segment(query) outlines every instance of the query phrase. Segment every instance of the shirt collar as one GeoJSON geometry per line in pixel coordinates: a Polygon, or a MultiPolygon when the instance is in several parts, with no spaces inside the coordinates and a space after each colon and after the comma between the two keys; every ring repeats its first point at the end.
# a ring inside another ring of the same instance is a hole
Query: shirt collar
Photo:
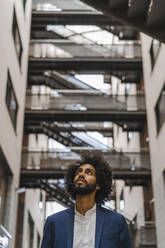
{"type": "Polygon", "coordinates": [[[84,217],[89,216],[90,216],[96,212],[96,204],[94,204],[94,206],[90,209],[87,211],[86,211],[85,215],[83,215],[76,210],[76,205],[75,208],[75,215],[78,216],[84,217]]]}

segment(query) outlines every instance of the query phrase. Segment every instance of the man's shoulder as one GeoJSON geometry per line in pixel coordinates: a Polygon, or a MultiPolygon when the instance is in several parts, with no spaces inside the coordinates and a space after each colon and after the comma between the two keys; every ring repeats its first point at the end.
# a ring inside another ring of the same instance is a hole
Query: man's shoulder
{"type": "Polygon", "coordinates": [[[47,220],[51,222],[53,220],[57,220],[63,218],[67,213],[71,213],[74,212],[73,208],[67,208],[67,209],[60,211],[51,215],[47,217],[47,220]]]}

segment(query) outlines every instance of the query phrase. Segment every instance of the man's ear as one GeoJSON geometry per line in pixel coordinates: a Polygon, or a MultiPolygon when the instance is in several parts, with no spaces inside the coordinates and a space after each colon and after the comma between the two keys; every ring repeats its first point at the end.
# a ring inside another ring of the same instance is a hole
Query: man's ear
{"type": "Polygon", "coordinates": [[[97,183],[96,185],[96,190],[97,192],[100,188],[100,187],[97,183]]]}

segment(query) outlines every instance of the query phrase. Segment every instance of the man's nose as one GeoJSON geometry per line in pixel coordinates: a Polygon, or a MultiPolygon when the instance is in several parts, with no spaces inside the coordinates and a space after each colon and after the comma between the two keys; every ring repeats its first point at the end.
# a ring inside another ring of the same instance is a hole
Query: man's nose
{"type": "Polygon", "coordinates": [[[79,174],[78,180],[82,180],[84,183],[86,181],[84,175],[83,174],[79,174]]]}
{"type": "Polygon", "coordinates": [[[84,179],[84,171],[80,171],[82,172],[79,172],[79,176],[80,178],[83,177],[84,179]]]}

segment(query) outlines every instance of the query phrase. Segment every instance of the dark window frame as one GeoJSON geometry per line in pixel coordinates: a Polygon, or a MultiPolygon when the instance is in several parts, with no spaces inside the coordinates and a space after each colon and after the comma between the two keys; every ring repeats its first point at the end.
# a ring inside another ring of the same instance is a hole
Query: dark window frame
{"type": "Polygon", "coordinates": [[[41,240],[41,238],[39,232],[37,230],[37,248],[40,248],[41,240]]]}
{"type": "Polygon", "coordinates": [[[4,197],[1,202],[0,211],[0,224],[4,225],[4,216],[6,212],[7,196],[7,193],[11,183],[13,174],[11,170],[7,161],[7,159],[1,146],[0,144],[0,185],[4,184],[3,193],[4,197]]]}
{"type": "Polygon", "coordinates": [[[164,84],[161,91],[155,106],[155,110],[156,122],[157,129],[157,133],[158,135],[165,121],[165,104],[164,107],[164,112],[162,118],[159,118],[162,116],[159,116],[163,113],[160,113],[160,105],[162,101],[162,104],[165,100],[165,82],[164,84]],[[163,95],[163,99],[162,97],[163,95]]]}
{"type": "Polygon", "coordinates": [[[25,13],[26,7],[27,0],[22,0],[23,8],[25,13]]]}
{"type": "Polygon", "coordinates": [[[150,54],[151,66],[152,70],[153,70],[155,63],[161,47],[161,42],[155,39],[152,39],[152,40],[149,52],[150,54]],[[157,45],[156,43],[155,45],[154,42],[154,41],[158,41],[158,43],[158,46],[156,47],[153,46],[157,45]]]}
{"type": "Polygon", "coordinates": [[[3,161],[5,158],[5,163],[7,163],[4,154],[1,153],[1,147],[0,150],[0,224],[4,225],[4,218],[6,203],[6,198],[8,189],[9,177],[8,173],[7,173],[3,167],[4,166],[3,161]]]}
{"type": "Polygon", "coordinates": [[[131,131],[127,131],[127,143],[129,143],[132,138],[132,134],[133,135],[131,131]],[[129,136],[131,133],[131,137],[129,136]]]}
{"type": "Polygon", "coordinates": [[[164,193],[165,191],[165,168],[162,173],[163,177],[164,189],[164,193]]]}
{"type": "Polygon", "coordinates": [[[6,99],[6,104],[9,114],[11,120],[14,128],[16,132],[17,122],[17,118],[19,107],[15,92],[13,86],[9,70],[8,72],[7,81],[6,94],[5,101],[6,99]],[[14,112],[12,108],[12,103],[13,99],[14,101],[15,107],[16,105],[14,112]]]}
{"type": "Polygon", "coordinates": [[[120,194],[120,200],[119,198],[120,203],[119,201],[119,207],[121,211],[125,208],[125,203],[124,194],[124,190],[123,188],[120,194]],[[123,202],[123,206],[122,207],[124,208],[121,208],[121,202],[123,202]]]}
{"type": "Polygon", "coordinates": [[[34,230],[35,232],[34,227],[34,222],[32,217],[30,213],[30,211],[28,211],[28,225],[29,229],[28,242],[29,242],[28,245],[29,248],[33,247],[34,237],[34,230]]]}
{"type": "Polygon", "coordinates": [[[14,43],[15,48],[16,52],[20,67],[21,67],[22,60],[23,50],[23,46],[20,33],[18,25],[16,13],[15,9],[14,7],[13,15],[12,30],[12,32],[14,43]]]}

